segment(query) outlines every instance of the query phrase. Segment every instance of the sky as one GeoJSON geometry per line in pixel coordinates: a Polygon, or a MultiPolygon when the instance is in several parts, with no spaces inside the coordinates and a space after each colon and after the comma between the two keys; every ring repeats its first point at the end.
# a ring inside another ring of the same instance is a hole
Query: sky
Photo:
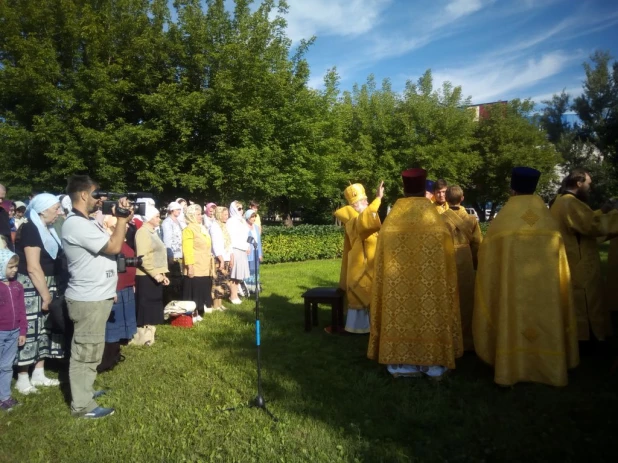
{"type": "Polygon", "coordinates": [[[335,66],[341,78],[341,89],[351,89],[354,83],[364,84],[369,74],[374,74],[377,82],[389,77],[394,91],[402,91],[407,80],[416,81],[428,68],[432,71],[435,87],[446,81],[462,86],[464,95],[471,96],[473,104],[518,98],[530,98],[539,103],[564,89],[573,96],[580,94],[585,76],[582,64],[596,49],[607,50],[618,58],[618,2],[611,0],[288,0],[287,33],[296,46],[300,40],[316,36],[316,40],[306,56],[311,68],[310,87],[321,88],[325,71],[335,66]]]}

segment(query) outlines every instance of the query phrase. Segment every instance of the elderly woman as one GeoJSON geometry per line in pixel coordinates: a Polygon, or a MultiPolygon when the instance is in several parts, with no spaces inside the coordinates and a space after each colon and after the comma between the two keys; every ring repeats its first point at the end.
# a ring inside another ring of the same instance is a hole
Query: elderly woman
{"type": "Polygon", "coordinates": [[[250,272],[250,276],[244,280],[249,292],[256,292],[260,287],[258,279],[259,271],[259,266],[263,259],[261,239],[261,233],[257,223],[257,212],[253,209],[248,209],[245,214],[245,219],[247,223],[249,236],[252,237],[257,246],[257,251],[258,257],[256,261],[255,256],[255,249],[253,245],[250,246],[250,252],[248,256],[248,263],[250,272]]]}
{"type": "Polygon", "coordinates": [[[243,207],[241,203],[237,201],[233,201],[229,207],[230,217],[226,224],[229,233],[231,238],[232,250],[234,257],[234,266],[231,268],[230,275],[232,290],[232,297],[230,301],[234,304],[241,304],[238,294],[245,296],[240,285],[244,280],[250,276],[248,263],[249,245],[247,241],[249,235],[247,225],[243,215],[243,207]],[[235,298],[233,292],[235,288],[237,294],[235,298]]]}
{"type": "Polygon", "coordinates": [[[213,308],[216,310],[222,310],[226,309],[222,306],[222,299],[231,293],[231,299],[237,299],[236,287],[230,283],[229,278],[230,268],[234,267],[234,261],[231,244],[231,238],[226,226],[229,216],[228,208],[222,207],[217,207],[215,211],[215,220],[211,226],[210,231],[212,242],[212,253],[215,257],[215,276],[213,284],[213,308]]]}
{"type": "Polygon", "coordinates": [[[185,215],[187,226],[183,231],[184,278],[183,293],[183,300],[190,300],[196,302],[196,312],[194,316],[194,321],[201,321],[203,313],[212,313],[213,309],[212,288],[213,263],[212,256],[212,244],[209,232],[202,224],[201,206],[194,204],[188,207],[185,215]]]}
{"type": "MultiPolygon", "coordinates": [[[[104,353],[101,363],[97,368],[98,373],[113,369],[122,358],[121,353],[121,345],[128,343],[137,332],[135,300],[135,285],[136,267],[126,267],[126,272],[118,273],[117,289],[110,315],[106,324],[104,353]]],[[[103,226],[110,235],[114,233],[117,223],[117,218],[106,214],[103,219],[103,226]]],[[[121,253],[127,258],[135,257],[135,252],[125,241],[122,245],[121,253]]]]}
{"type": "Polygon", "coordinates": [[[149,345],[154,344],[155,340],[156,325],[164,323],[163,286],[169,285],[169,280],[166,275],[168,268],[167,251],[156,230],[161,221],[159,212],[152,204],[147,204],[143,224],[135,234],[136,255],[142,257],[143,261],[141,266],[136,269],[135,285],[137,329],[137,333],[133,340],[136,345],[149,345]]]}
{"type": "Polygon", "coordinates": [[[26,343],[19,351],[16,360],[18,370],[17,389],[22,395],[37,392],[36,386],[59,386],[59,380],[45,377],[44,364],[46,358],[64,358],[64,335],[52,333],[51,322],[48,318],[50,305],[57,291],[57,281],[60,276],[61,267],[60,262],[61,249],[60,240],[52,226],[58,216],[60,204],[56,196],[45,193],[33,197],[26,211],[28,221],[21,226],[16,237],[16,251],[19,257],[19,263],[17,279],[23,286],[28,325],[26,343]],[[31,380],[29,376],[29,368],[34,365],[31,380]]]}

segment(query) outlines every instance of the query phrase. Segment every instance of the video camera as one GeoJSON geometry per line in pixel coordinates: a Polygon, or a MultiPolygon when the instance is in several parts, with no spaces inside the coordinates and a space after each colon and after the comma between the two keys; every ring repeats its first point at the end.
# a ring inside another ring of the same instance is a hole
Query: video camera
{"type": "Polygon", "coordinates": [[[124,254],[120,253],[116,255],[117,267],[117,273],[126,273],[126,267],[138,267],[142,265],[143,261],[142,256],[132,257],[126,257],[124,254]]]}
{"type": "Polygon", "coordinates": [[[152,198],[151,193],[137,192],[119,193],[99,190],[95,190],[92,194],[92,197],[96,199],[107,198],[120,198],[125,197],[130,201],[132,209],[124,208],[119,205],[117,200],[109,200],[103,201],[102,209],[102,213],[106,215],[113,215],[116,217],[120,217],[125,218],[130,216],[132,212],[137,215],[145,215],[146,211],[146,203],[135,203],[135,200],[139,197],[143,197],[152,198]]]}

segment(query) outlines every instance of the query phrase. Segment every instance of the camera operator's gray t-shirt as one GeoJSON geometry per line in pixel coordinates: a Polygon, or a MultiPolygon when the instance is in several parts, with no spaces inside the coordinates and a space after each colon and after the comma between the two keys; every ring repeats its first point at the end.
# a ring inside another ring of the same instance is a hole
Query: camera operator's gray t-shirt
{"type": "Polygon", "coordinates": [[[118,277],[117,272],[117,265],[115,256],[102,255],[101,251],[106,245],[110,238],[107,232],[95,221],[84,217],[80,214],[70,213],[62,227],[62,239],[63,249],[67,258],[70,277],[65,296],[70,299],[78,301],[100,301],[115,297],[118,277]]]}

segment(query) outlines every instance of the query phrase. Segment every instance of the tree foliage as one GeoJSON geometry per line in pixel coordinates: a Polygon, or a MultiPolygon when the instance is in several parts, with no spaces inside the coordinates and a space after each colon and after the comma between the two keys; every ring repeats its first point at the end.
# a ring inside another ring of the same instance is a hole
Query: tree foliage
{"type": "Polygon", "coordinates": [[[582,87],[583,93],[571,101],[571,97],[563,91],[560,95],[554,95],[551,100],[546,101],[540,120],[561,156],[561,164],[565,173],[576,167],[582,167],[588,170],[593,178],[592,204],[597,206],[603,203],[607,198],[618,194],[618,64],[608,52],[596,51],[590,56],[590,61],[583,64],[586,77],[582,87]],[[581,122],[571,125],[564,121],[564,115],[570,111],[575,112],[581,122]]]}
{"type": "Polygon", "coordinates": [[[512,169],[517,166],[526,166],[538,169],[542,174],[537,191],[541,192],[556,179],[554,169],[560,159],[553,145],[549,142],[546,132],[541,129],[532,117],[534,103],[529,100],[516,100],[507,103],[493,105],[487,108],[487,115],[480,120],[476,128],[476,147],[481,158],[481,163],[472,176],[474,186],[467,195],[469,199],[473,200],[478,211],[484,216],[484,205],[488,202],[492,202],[492,208],[508,199],[510,192],[510,177],[512,169]]]}
{"type": "Polygon", "coordinates": [[[441,178],[478,190],[477,201],[504,199],[508,167],[522,161],[548,170],[551,156],[541,132],[526,120],[528,103],[514,103],[506,116],[475,123],[461,88],[447,82],[434,85],[430,69],[415,82],[408,82],[402,92],[395,92],[387,78],[378,86],[373,76],[349,91],[341,92],[335,67],[326,74],[322,91],[308,87],[310,70],[304,56],[314,39],[294,45],[286,35],[286,1],[264,0],[256,5],[248,0],[235,0],[232,11],[225,0],[151,0],[5,0],[0,3],[0,161],[3,165],[2,182],[9,184],[13,195],[26,194],[30,189],[60,191],[71,173],[88,172],[109,189],[149,190],[165,199],[181,195],[224,202],[254,198],[287,215],[298,211],[315,222],[330,222],[332,211],[342,203],[341,191],[351,182],[362,182],[370,194],[382,179],[386,181],[388,202],[401,195],[400,170],[416,166],[426,167],[431,178],[441,178]]]}

